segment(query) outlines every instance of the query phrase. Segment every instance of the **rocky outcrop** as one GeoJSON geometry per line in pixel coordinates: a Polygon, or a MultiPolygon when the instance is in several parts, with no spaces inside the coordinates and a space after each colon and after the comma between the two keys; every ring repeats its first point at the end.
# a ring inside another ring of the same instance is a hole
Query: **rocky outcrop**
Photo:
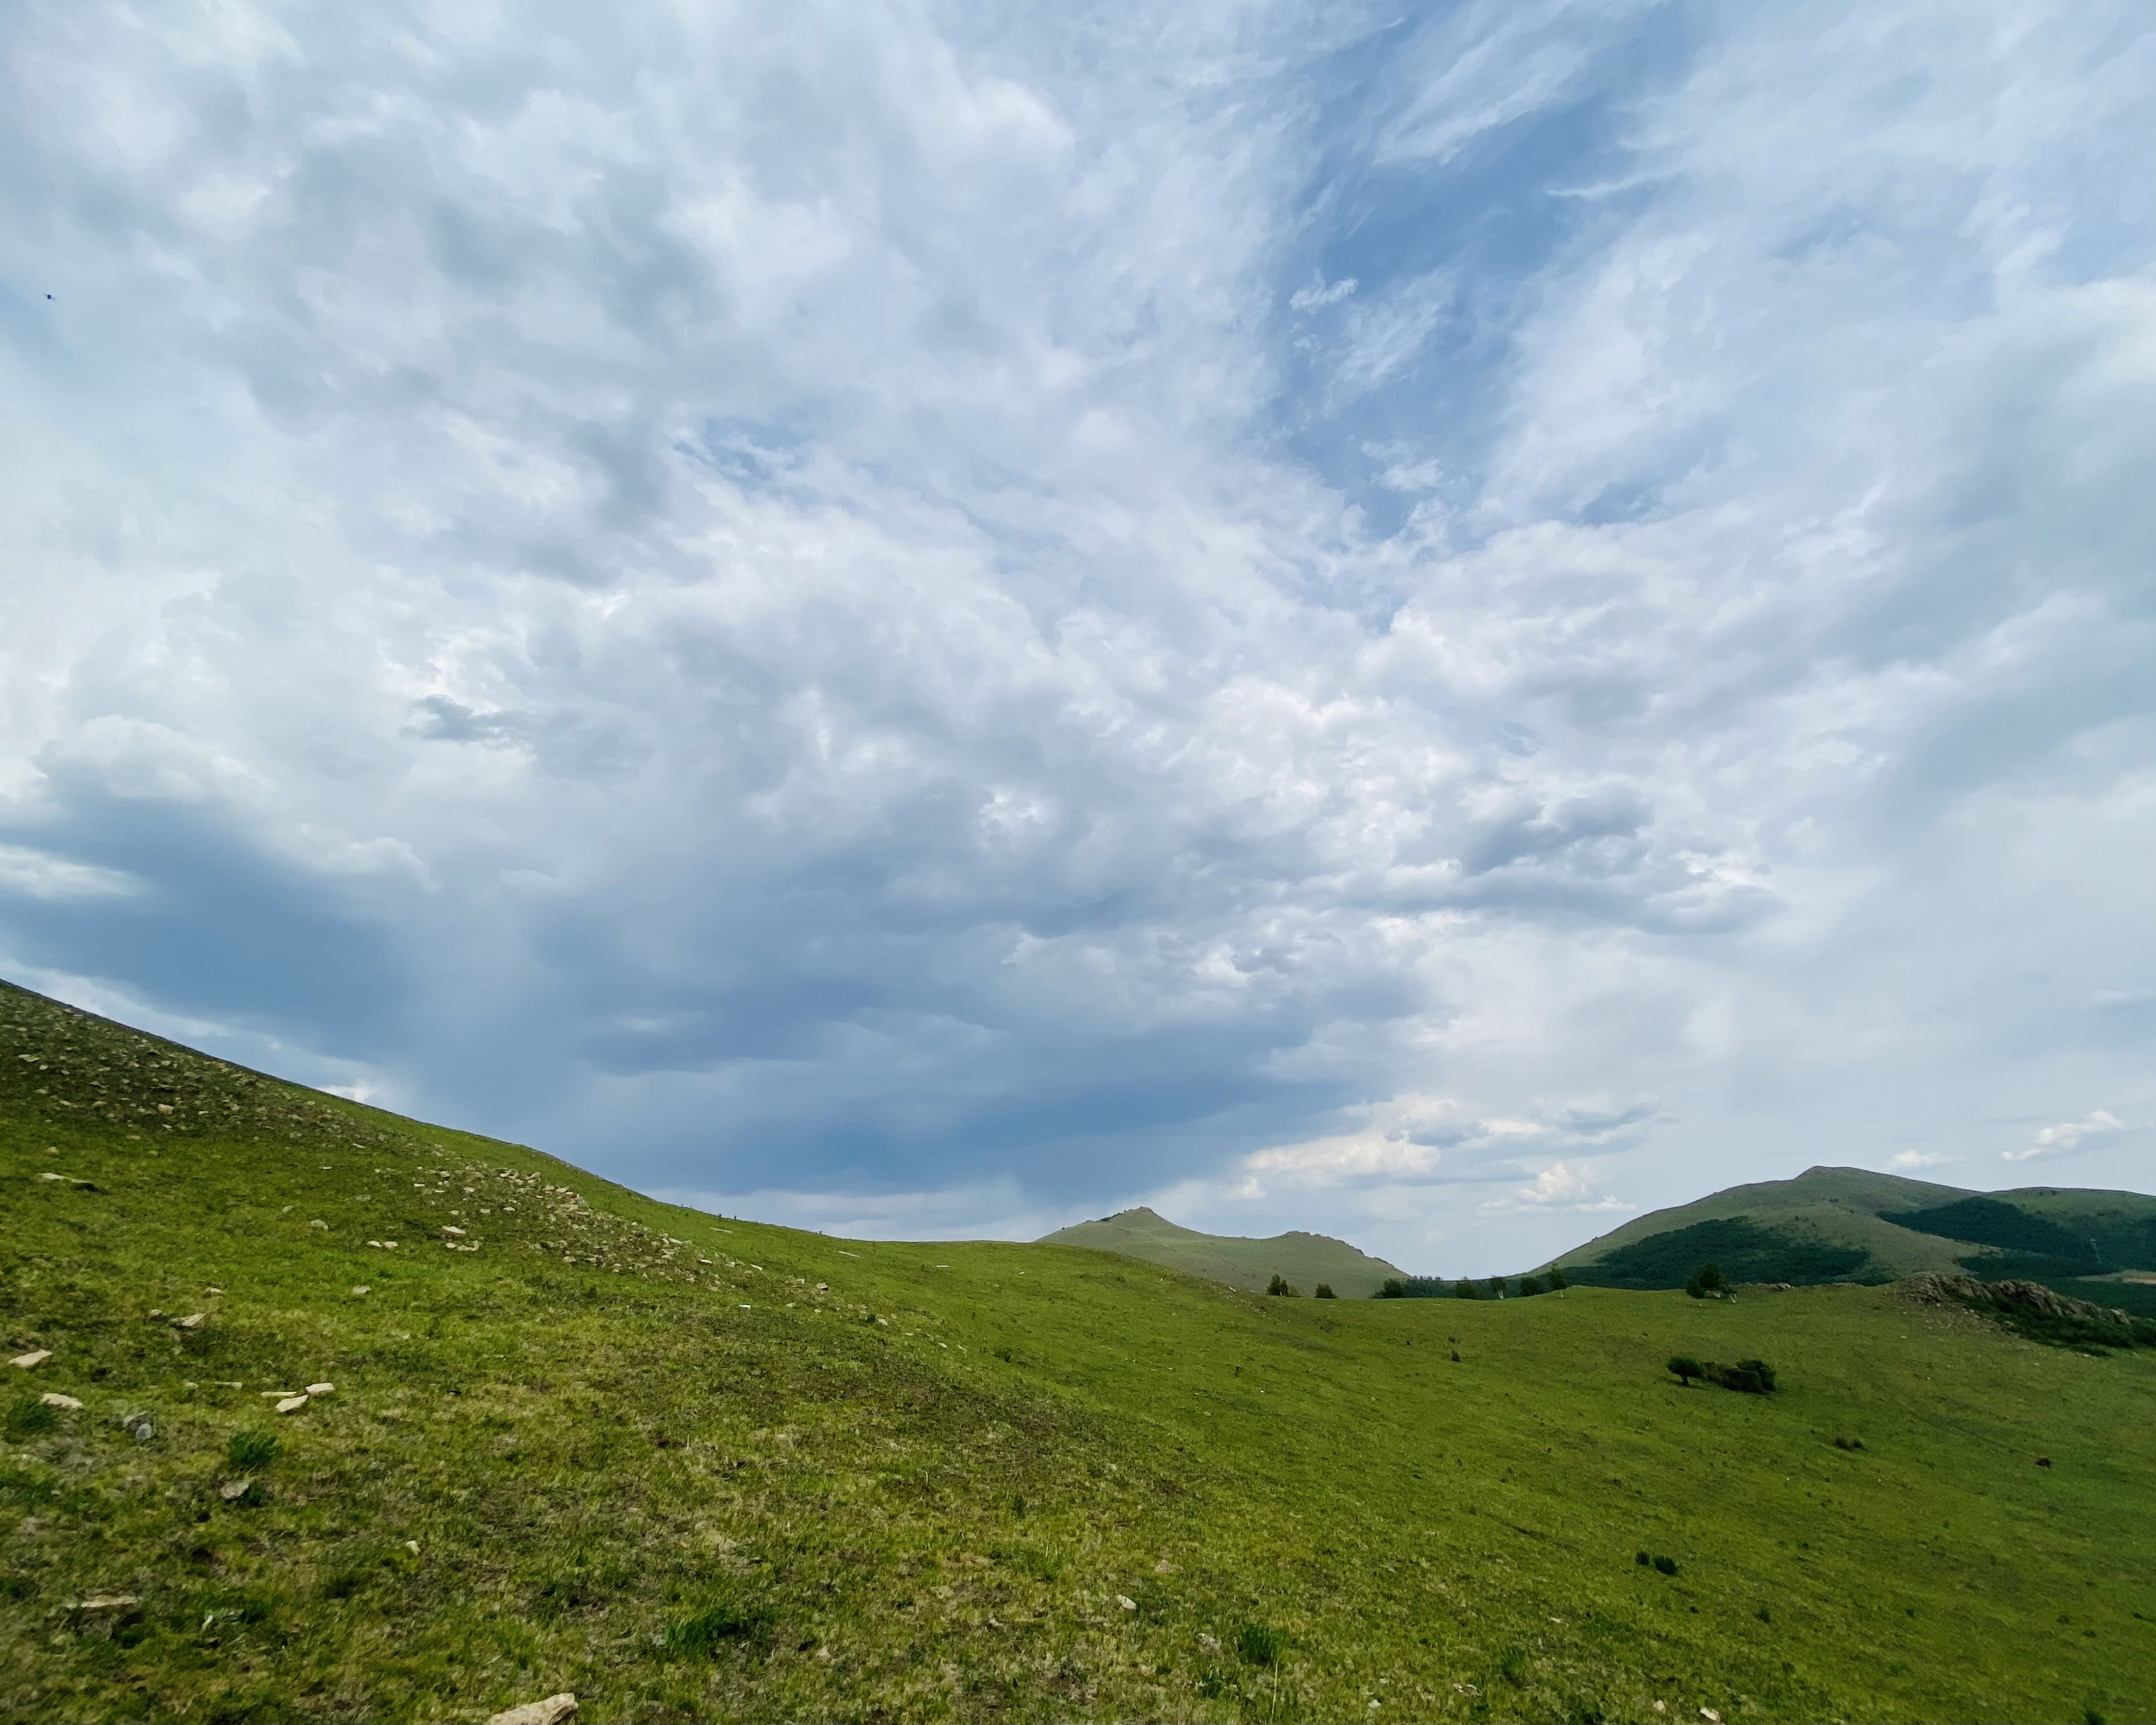
{"type": "Polygon", "coordinates": [[[1933,1272],[1911,1278],[1902,1286],[1909,1297],[1924,1304],[1955,1304],[1993,1315],[2017,1330],[2040,1339],[2112,1347],[2156,1346],[2156,1325],[2123,1311],[2066,1296],[2036,1282],[2015,1279],[1988,1283],[1969,1276],[1933,1272]]]}

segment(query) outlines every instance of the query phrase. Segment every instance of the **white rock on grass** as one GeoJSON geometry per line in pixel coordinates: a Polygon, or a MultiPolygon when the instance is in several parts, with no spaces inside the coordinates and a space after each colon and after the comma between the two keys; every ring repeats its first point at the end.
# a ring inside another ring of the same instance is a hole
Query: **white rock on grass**
{"type": "Polygon", "coordinates": [[[51,1350],[39,1349],[12,1358],[9,1363],[13,1367],[24,1369],[33,1368],[43,1363],[52,1357],[51,1350]]]}
{"type": "Polygon", "coordinates": [[[184,1330],[198,1330],[206,1322],[206,1313],[196,1312],[173,1321],[175,1327],[184,1330]]]}
{"type": "Polygon", "coordinates": [[[122,1611],[132,1609],[139,1604],[139,1596],[130,1594],[88,1597],[68,1603],[65,1609],[93,1613],[122,1611]]]}
{"type": "Polygon", "coordinates": [[[334,1383],[325,1381],[309,1384],[305,1388],[305,1394],[310,1397],[321,1397],[331,1394],[336,1391],[334,1383]]]}
{"type": "Polygon", "coordinates": [[[572,1717],[578,1709],[574,1692],[564,1692],[538,1701],[526,1703],[490,1716],[486,1725],[557,1725],[572,1717]]]}
{"type": "Polygon", "coordinates": [[[69,1411],[79,1410],[85,1405],[80,1400],[60,1393],[49,1391],[41,1394],[40,1400],[44,1404],[69,1411]]]}
{"type": "Polygon", "coordinates": [[[290,1414],[306,1407],[309,1404],[310,1399],[306,1394],[301,1394],[286,1397],[275,1404],[275,1411],[280,1414],[290,1414]]]}
{"type": "Polygon", "coordinates": [[[223,1482],[219,1487],[219,1498],[228,1502],[237,1502],[244,1498],[254,1485],[251,1478],[241,1478],[223,1482]]]}

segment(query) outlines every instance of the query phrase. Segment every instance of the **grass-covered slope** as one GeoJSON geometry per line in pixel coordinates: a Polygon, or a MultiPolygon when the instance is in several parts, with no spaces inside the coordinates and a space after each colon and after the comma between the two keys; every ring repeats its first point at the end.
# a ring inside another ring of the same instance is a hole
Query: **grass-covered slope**
{"type": "Polygon", "coordinates": [[[1340,1299],[1366,1298],[1374,1295],[1387,1279],[1403,1277],[1405,1272],[1334,1237],[1298,1231],[1260,1239],[1211,1235],[1175,1224],[1143,1206],[1103,1219],[1080,1223],[1047,1235],[1040,1244],[1089,1248],[1137,1258],[1239,1288],[1263,1291],[1276,1274],[1283,1277],[1302,1295],[1311,1295],[1320,1284],[1330,1286],[1340,1299]]]}
{"type": "Polygon", "coordinates": [[[0,1336],[43,1364],[0,1368],[0,1719],[476,1720],[517,1702],[572,1689],[587,1721],[686,1718],[1611,1719],[2137,1719],[2156,1714],[2156,1356],[2085,1358],[1881,1289],[1824,1289],[1725,1304],[1595,1289],[1507,1302],[1270,1300],[1103,1253],[1035,1245],[853,1244],[664,1208],[525,1149],[422,1127],[224,1067],[16,991],[0,989],[0,1336]],[[1661,1366],[1673,1353],[1774,1363],[1774,1395],[1679,1388],[1661,1366]],[[285,1416],[263,1393],[335,1384],[285,1416]]]}
{"type": "Polygon", "coordinates": [[[1743,1185],[1635,1219],[1558,1259],[1568,1277],[1599,1285],[1645,1289],[1676,1287],[1702,1262],[1715,1261],[1737,1281],[1804,1284],[1848,1280],[1881,1282],[1922,1273],[1967,1271],[1988,1278],[2024,1277],[2051,1282],[2156,1266],[2156,1199],[2133,1194],[2042,1188],[1986,1194],[1856,1169],[1815,1168],[1793,1179],[1743,1185]]]}

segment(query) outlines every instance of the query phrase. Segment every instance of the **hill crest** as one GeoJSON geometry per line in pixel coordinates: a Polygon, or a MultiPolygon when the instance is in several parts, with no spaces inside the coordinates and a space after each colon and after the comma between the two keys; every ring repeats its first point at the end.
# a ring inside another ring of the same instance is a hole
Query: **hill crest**
{"type": "Polygon", "coordinates": [[[1147,1206],[1137,1206],[1098,1219],[1081,1222],[1045,1235],[1037,1244],[1086,1248],[1142,1260],[1239,1288],[1262,1291],[1275,1275],[1284,1276],[1300,1293],[1310,1294],[1322,1283],[1344,1299],[1373,1296],[1386,1280],[1405,1276],[1399,1268],[1332,1236],[1297,1230],[1264,1238],[1214,1235],[1178,1224],[1147,1206]]]}

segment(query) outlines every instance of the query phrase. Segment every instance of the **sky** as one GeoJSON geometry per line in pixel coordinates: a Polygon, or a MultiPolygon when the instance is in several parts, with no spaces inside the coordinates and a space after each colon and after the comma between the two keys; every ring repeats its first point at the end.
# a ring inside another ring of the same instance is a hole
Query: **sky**
{"type": "Polygon", "coordinates": [[[534,1144],[644,1190],[729,1213],[874,1237],[1024,1236],[1140,1203],[1214,1232],[1332,1231],[1421,1274],[1517,1271],[1646,1209],[1829,1163],[1989,1189],[2038,1183],[2156,1189],[2156,17],[2138,0],[1897,0],[1737,7],[1581,0],[1375,6],[382,0],[378,5],[18,0],[0,32],[0,976],[246,1062],[411,1114],[534,1144]]]}

